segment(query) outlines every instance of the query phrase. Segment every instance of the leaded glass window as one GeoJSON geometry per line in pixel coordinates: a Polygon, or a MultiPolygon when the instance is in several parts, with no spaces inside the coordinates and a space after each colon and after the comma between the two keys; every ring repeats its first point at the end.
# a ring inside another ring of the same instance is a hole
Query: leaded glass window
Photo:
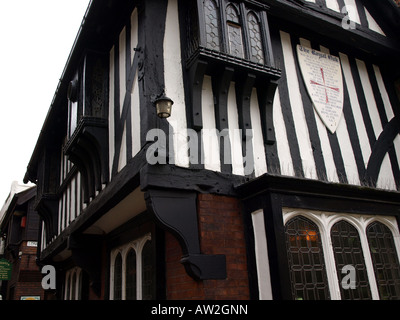
{"type": "Polygon", "coordinates": [[[287,222],[285,227],[287,250],[288,248],[288,259],[290,270],[290,275],[292,286],[292,295],[295,300],[322,300],[330,298],[323,253],[321,239],[319,230],[316,224],[309,220],[301,216],[297,216],[287,222]]]}
{"type": "Polygon", "coordinates": [[[396,251],[393,236],[389,228],[380,222],[372,222],[367,228],[367,236],[374,267],[375,276],[379,292],[380,299],[385,300],[391,300],[400,299],[400,271],[399,260],[396,251]]]}
{"type": "Polygon", "coordinates": [[[220,23],[219,14],[217,10],[217,6],[214,0],[205,0],[204,3],[205,25],[206,27],[206,46],[210,49],[220,51],[220,23]]]}
{"type": "Polygon", "coordinates": [[[147,240],[142,250],[142,300],[149,300],[154,299],[153,295],[154,289],[153,291],[154,282],[153,278],[154,270],[153,262],[152,247],[151,240],[147,240]]]}
{"type": "Polygon", "coordinates": [[[77,267],[74,267],[66,272],[65,278],[64,299],[67,300],[81,300],[82,298],[82,278],[83,270],[77,267]]]}
{"type": "Polygon", "coordinates": [[[364,259],[361,243],[359,234],[355,227],[343,220],[333,225],[331,231],[331,240],[335,258],[335,262],[337,271],[342,300],[368,300],[372,299],[365,262],[364,259]],[[340,286],[343,277],[342,270],[345,265],[350,265],[354,267],[356,272],[355,275],[356,284],[354,289],[345,289],[341,284],[340,286]]]}
{"type": "Polygon", "coordinates": [[[229,46],[229,53],[234,56],[241,58],[244,58],[244,54],[242,34],[242,29],[240,24],[239,17],[237,10],[235,9],[233,5],[228,5],[226,9],[227,23],[228,40],[229,46]]]}
{"type": "MultiPolygon", "coordinates": [[[[242,59],[248,60],[254,63],[262,64],[266,63],[265,58],[266,42],[265,33],[269,31],[267,27],[265,31],[263,27],[267,25],[266,14],[263,14],[263,9],[251,6],[251,8],[245,4],[223,0],[203,0],[198,4],[203,6],[202,10],[203,14],[201,27],[204,27],[204,35],[201,39],[201,45],[209,49],[242,59]]],[[[192,47],[193,38],[189,35],[188,41],[192,47]]],[[[189,29],[195,31],[196,27],[190,25],[189,29]]]]}
{"type": "Polygon", "coordinates": [[[156,269],[155,264],[155,257],[154,248],[151,241],[151,234],[147,235],[129,242],[111,251],[111,268],[110,277],[111,285],[110,299],[117,300],[132,300],[155,299],[156,291],[155,273],[156,269]]]}
{"type": "Polygon", "coordinates": [[[119,252],[116,258],[115,257],[114,270],[114,300],[121,300],[122,298],[122,257],[120,253],[119,252]]]}
{"type": "Polygon", "coordinates": [[[131,249],[130,249],[127,255],[126,262],[126,299],[129,300],[136,300],[137,298],[136,292],[137,290],[137,283],[136,279],[137,275],[136,268],[136,254],[135,250],[131,249]]]}
{"type": "Polygon", "coordinates": [[[249,35],[251,60],[257,63],[263,64],[264,62],[264,57],[262,41],[260,29],[260,26],[257,18],[254,13],[250,12],[247,16],[248,26],[249,35]]]}

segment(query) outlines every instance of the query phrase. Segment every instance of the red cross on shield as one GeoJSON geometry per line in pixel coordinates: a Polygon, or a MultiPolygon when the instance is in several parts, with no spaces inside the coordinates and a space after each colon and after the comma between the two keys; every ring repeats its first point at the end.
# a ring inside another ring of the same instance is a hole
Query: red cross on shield
{"type": "Polygon", "coordinates": [[[297,45],[297,54],[301,72],[306,89],[317,113],[322,121],[331,133],[335,132],[339,124],[342,115],[343,107],[343,81],[341,67],[339,58],[328,53],[297,45]]]}

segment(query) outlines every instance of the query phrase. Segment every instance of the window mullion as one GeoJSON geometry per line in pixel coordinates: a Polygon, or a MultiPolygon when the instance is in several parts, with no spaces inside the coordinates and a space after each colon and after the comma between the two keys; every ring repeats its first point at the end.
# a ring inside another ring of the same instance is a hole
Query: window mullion
{"type": "Polygon", "coordinates": [[[137,259],[136,260],[137,270],[136,274],[137,284],[136,290],[137,288],[137,300],[142,300],[142,257],[142,246],[139,246],[139,245],[135,248],[137,249],[136,254],[137,259]]]}
{"type": "Polygon", "coordinates": [[[227,19],[225,10],[228,3],[224,0],[218,0],[220,17],[221,38],[220,40],[221,52],[228,53],[229,53],[228,34],[227,27],[226,23],[227,19]]]}
{"type": "Polygon", "coordinates": [[[324,214],[321,220],[321,225],[320,231],[321,235],[321,240],[324,254],[323,255],[325,262],[327,277],[328,281],[328,285],[330,292],[331,300],[340,300],[341,298],[340,289],[338,281],[338,277],[335,262],[334,254],[331,241],[330,232],[327,221],[327,220],[324,214]]]}
{"type": "Polygon", "coordinates": [[[264,60],[264,64],[269,65],[275,66],[275,62],[273,56],[271,39],[269,31],[269,28],[267,15],[265,11],[261,11],[260,27],[261,37],[263,45],[264,60]]]}
{"type": "Polygon", "coordinates": [[[244,57],[246,59],[251,60],[250,45],[247,21],[247,11],[244,3],[240,3],[240,9],[239,24],[241,25],[242,31],[242,38],[244,57]]]}

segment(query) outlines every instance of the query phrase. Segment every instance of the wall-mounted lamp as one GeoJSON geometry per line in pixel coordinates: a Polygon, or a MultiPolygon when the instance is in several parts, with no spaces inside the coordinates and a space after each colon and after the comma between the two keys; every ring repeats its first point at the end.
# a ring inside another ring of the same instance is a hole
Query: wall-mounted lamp
{"type": "Polygon", "coordinates": [[[171,113],[172,106],[174,102],[169,98],[164,95],[161,96],[154,101],[156,108],[157,116],[161,118],[166,118],[170,117],[171,113]]]}

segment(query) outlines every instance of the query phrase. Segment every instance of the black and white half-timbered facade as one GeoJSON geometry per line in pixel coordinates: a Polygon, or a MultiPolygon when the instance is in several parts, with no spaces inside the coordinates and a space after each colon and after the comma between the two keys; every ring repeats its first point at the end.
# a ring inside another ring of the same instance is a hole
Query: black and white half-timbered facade
{"type": "Polygon", "coordinates": [[[400,38],[400,10],[393,0],[142,0],[107,1],[94,0],[89,5],[26,172],[25,180],[37,183],[36,209],[42,218],[38,254],[40,264],[56,266],[57,286],[53,296],[59,299],[241,299],[400,299],[400,168],[400,38]],[[167,97],[173,101],[170,116],[157,113],[156,104],[167,97]]]}

